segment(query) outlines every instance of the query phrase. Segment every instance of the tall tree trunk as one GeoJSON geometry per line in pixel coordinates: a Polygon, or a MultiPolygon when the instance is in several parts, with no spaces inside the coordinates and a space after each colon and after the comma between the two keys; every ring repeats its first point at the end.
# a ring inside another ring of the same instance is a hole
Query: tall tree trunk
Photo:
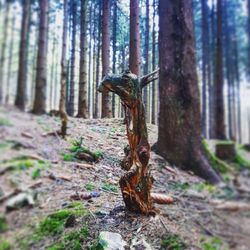
{"type": "Polygon", "coordinates": [[[247,27],[248,43],[248,79],[250,82],[250,0],[247,1],[248,18],[247,27]]]}
{"type": "Polygon", "coordinates": [[[50,92],[49,90],[50,96],[49,100],[50,106],[50,110],[54,109],[53,108],[53,92],[54,94],[53,88],[56,86],[53,86],[54,82],[55,66],[56,46],[56,39],[55,34],[54,32],[53,39],[52,56],[52,63],[50,73],[50,92]]]}
{"type": "Polygon", "coordinates": [[[86,0],[81,0],[81,23],[80,30],[81,28],[80,43],[80,66],[79,87],[79,92],[78,113],[77,117],[88,118],[87,96],[87,49],[88,51],[87,42],[87,5],[88,1],[86,0]]]}
{"type": "Polygon", "coordinates": [[[207,138],[207,88],[208,84],[210,84],[208,80],[209,76],[208,68],[209,64],[209,42],[208,21],[208,11],[207,0],[203,0],[201,1],[202,7],[202,132],[203,136],[207,138]]]}
{"type": "Polygon", "coordinates": [[[92,1],[89,7],[89,23],[88,21],[89,29],[89,35],[88,52],[88,104],[89,112],[91,112],[91,91],[92,83],[91,85],[92,79],[91,80],[92,75],[91,73],[92,71],[92,59],[93,61],[92,54],[92,41],[93,35],[92,37],[93,25],[93,17],[94,5],[92,1]]]}
{"type": "MultiPolygon", "coordinates": [[[[113,54],[112,67],[112,73],[115,74],[116,72],[116,54],[117,48],[116,50],[117,36],[117,5],[116,1],[113,1],[113,40],[112,38],[113,42],[112,46],[113,50],[113,54]]],[[[115,107],[116,109],[115,95],[116,94],[112,93],[112,117],[115,117],[115,107]]]]}
{"type": "Polygon", "coordinates": [[[180,0],[176,1],[168,0],[159,0],[159,52],[160,74],[160,100],[159,127],[158,141],[156,147],[159,154],[166,158],[168,162],[175,165],[193,170],[196,174],[213,183],[218,183],[221,179],[213,169],[201,145],[201,128],[200,103],[198,83],[196,70],[195,49],[194,35],[192,15],[192,0],[180,0]]]}
{"type": "MultiPolygon", "coordinates": [[[[156,19],[156,0],[154,0],[153,3],[153,24],[152,41],[152,69],[155,70],[156,66],[156,29],[155,25],[156,19]]],[[[156,124],[156,95],[157,85],[155,81],[153,82],[152,91],[152,111],[151,120],[152,124],[156,124]]]]}
{"type": "Polygon", "coordinates": [[[74,108],[75,100],[75,55],[76,37],[76,24],[77,20],[76,18],[77,8],[77,4],[76,0],[71,0],[71,17],[72,31],[71,50],[71,58],[70,77],[69,96],[68,110],[68,114],[71,116],[74,116],[74,112],[75,112],[74,108]]]}
{"type": "Polygon", "coordinates": [[[28,50],[28,32],[29,28],[30,4],[30,0],[25,0],[23,4],[22,24],[21,33],[21,37],[19,49],[19,62],[18,75],[17,88],[16,95],[15,104],[19,109],[23,110],[25,109],[26,93],[27,80],[28,50]]]}
{"type": "Polygon", "coordinates": [[[40,13],[39,34],[38,48],[37,63],[36,83],[35,94],[35,98],[32,112],[36,114],[42,114],[46,112],[46,95],[47,73],[47,51],[48,29],[48,0],[41,0],[39,1],[40,7],[40,13]]]}
{"type": "MultiPolygon", "coordinates": [[[[145,28],[145,40],[144,57],[145,62],[144,67],[144,75],[148,74],[149,68],[149,0],[146,0],[146,11],[145,28]]],[[[150,105],[148,105],[149,90],[149,86],[146,86],[143,91],[143,99],[145,108],[146,118],[149,123],[150,120],[150,116],[149,118],[150,112],[150,105]]]]}
{"type": "Polygon", "coordinates": [[[239,68],[238,41],[238,36],[236,28],[236,24],[235,15],[233,18],[233,26],[234,24],[233,35],[234,38],[233,43],[233,52],[235,60],[234,64],[235,70],[236,91],[237,112],[237,116],[238,140],[239,143],[242,143],[242,138],[241,119],[241,100],[240,96],[241,90],[240,77],[239,68]]]}
{"type": "Polygon", "coordinates": [[[67,73],[67,62],[66,58],[67,48],[67,37],[68,29],[67,31],[68,25],[68,0],[64,0],[64,12],[63,29],[62,44],[61,63],[61,74],[60,85],[61,89],[60,90],[60,94],[59,109],[61,120],[61,133],[63,137],[65,137],[67,128],[67,123],[66,104],[66,93],[67,73]]]}
{"type": "MultiPolygon", "coordinates": [[[[100,1],[99,3],[99,7],[98,22],[98,31],[97,44],[97,48],[96,65],[96,89],[98,88],[100,77],[100,61],[101,43],[101,23],[102,19],[100,18],[101,16],[102,5],[100,1]]],[[[94,114],[94,118],[98,118],[99,114],[99,95],[97,91],[95,93],[95,103],[94,114]]]]}
{"type": "MultiPolygon", "coordinates": [[[[225,32],[223,45],[225,49],[225,61],[226,69],[227,89],[227,112],[228,138],[232,141],[234,137],[233,130],[233,120],[232,97],[233,82],[232,73],[232,58],[231,54],[232,52],[231,39],[229,27],[228,11],[228,7],[224,9],[223,22],[223,29],[225,32]]],[[[225,3],[225,7],[227,6],[225,3]]]]}
{"type": "Polygon", "coordinates": [[[14,13],[12,18],[11,25],[10,45],[9,50],[9,59],[8,64],[7,81],[6,96],[5,100],[5,104],[9,104],[9,102],[10,92],[9,94],[10,89],[12,74],[12,70],[13,52],[13,48],[15,40],[14,31],[15,33],[15,31],[16,13],[14,13]]]}
{"type": "Polygon", "coordinates": [[[3,97],[4,81],[4,65],[5,61],[6,45],[8,34],[8,26],[9,18],[10,4],[7,0],[6,3],[6,7],[4,19],[3,36],[3,40],[1,48],[0,68],[0,105],[3,101],[3,97]]]}
{"type": "Polygon", "coordinates": [[[215,85],[214,93],[215,97],[215,137],[218,139],[226,139],[225,126],[224,102],[223,89],[224,85],[223,72],[223,49],[222,45],[223,37],[222,26],[223,0],[217,0],[217,27],[216,48],[216,54],[215,85]]]}
{"type": "Polygon", "coordinates": [[[215,98],[214,94],[215,80],[215,52],[216,36],[216,32],[215,13],[215,4],[214,0],[212,1],[211,18],[211,38],[210,51],[211,51],[210,55],[210,60],[209,69],[210,73],[209,90],[209,138],[215,138],[215,113],[214,115],[215,107],[215,103],[214,98],[215,98]]]}
{"type": "MultiPolygon", "coordinates": [[[[104,77],[109,71],[109,64],[110,46],[109,48],[110,40],[109,28],[110,12],[110,0],[103,0],[103,4],[102,23],[102,76],[104,77]]],[[[110,95],[108,91],[104,91],[102,94],[102,118],[111,118],[112,116],[111,106],[110,101],[110,95]]]]}
{"type": "Polygon", "coordinates": [[[129,60],[129,65],[131,72],[137,75],[140,75],[140,41],[139,22],[139,0],[130,0],[130,41],[129,60]]]}

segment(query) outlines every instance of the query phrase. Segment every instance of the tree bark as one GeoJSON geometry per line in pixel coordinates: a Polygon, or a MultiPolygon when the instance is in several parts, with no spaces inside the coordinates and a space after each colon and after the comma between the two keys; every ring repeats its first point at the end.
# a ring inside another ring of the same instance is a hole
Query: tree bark
{"type": "Polygon", "coordinates": [[[88,1],[86,0],[81,0],[81,23],[80,30],[81,28],[80,47],[80,66],[79,87],[79,92],[78,113],[77,117],[88,118],[89,114],[88,115],[87,98],[87,48],[87,5],[88,1]]]}
{"type": "Polygon", "coordinates": [[[200,104],[198,84],[196,69],[194,33],[192,15],[192,0],[180,0],[176,1],[168,0],[159,0],[159,52],[160,74],[160,97],[159,130],[158,139],[156,147],[158,153],[164,157],[171,164],[192,170],[198,175],[212,183],[219,183],[221,179],[211,166],[209,161],[201,145],[201,127],[200,104]]]}
{"type": "Polygon", "coordinates": [[[224,85],[223,72],[223,49],[222,44],[223,38],[222,23],[223,1],[224,0],[218,0],[217,3],[217,27],[216,48],[216,54],[215,85],[214,93],[215,97],[215,135],[217,139],[226,139],[225,125],[224,102],[223,89],[224,85]]]}
{"type": "MultiPolygon", "coordinates": [[[[145,39],[144,56],[145,63],[144,66],[144,75],[148,74],[149,68],[149,27],[149,0],[146,0],[146,11],[145,28],[145,39]]],[[[143,98],[145,109],[146,114],[146,118],[149,123],[150,120],[150,116],[149,118],[150,112],[150,105],[148,105],[149,87],[147,85],[143,90],[143,98]]]]}
{"type": "Polygon", "coordinates": [[[201,1],[202,7],[202,55],[202,133],[205,138],[207,138],[207,88],[209,83],[208,80],[209,74],[208,70],[209,60],[209,42],[208,21],[208,11],[207,0],[203,0],[201,1]]]}
{"type": "Polygon", "coordinates": [[[67,126],[67,120],[68,120],[66,112],[66,93],[67,73],[67,62],[66,58],[67,48],[67,37],[68,29],[67,31],[68,25],[68,0],[64,0],[64,13],[63,28],[62,43],[61,62],[61,70],[60,89],[60,94],[59,109],[61,120],[61,133],[64,138],[66,136],[67,126]]]}
{"type": "MultiPolygon", "coordinates": [[[[116,1],[113,1],[113,35],[113,39],[112,48],[113,52],[112,69],[112,73],[115,74],[116,72],[116,57],[117,51],[116,47],[117,39],[117,5],[116,1]]],[[[115,95],[116,94],[112,93],[112,117],[115,117],[116,102],[115,95]]]]}
{"type": "Polygon", "coordinates": [[[30,0],[25,0],[23,4],[22,24],[21,33],[21,37],[19,49],[19,63],[18,74],[17,89],[16,93],[15,106],[22,110],[26,109],[25,108],[26,92],[27,80],[27,68],[28,60],[27,62],[28,56],[28,32],[29,26],[30,4],[30,0]]]}
{"type": "MultiPolygon", "coordinates": [[[[152,69],[155,70],[156,66],[156,29],[155,25],[156,19],[155,21],[156,13],[156,0],[154,0],[153,3],[153,24],[152,41],[152,69]]],[[[152,109],[151,120],[152,124],[156,124],[156,94],[157,86],[156,82],[154,82],[152,88],[152,109]]]]}
{"type": "Polygon", "coordinates": [[[131,72],[137,75],[140,75],[140,40],[139,21],[139,0],[130,0],[130,41],[129,60],[129,65],[131,72]]]}
{"type": "Polygon", "coordinates": [[[72,31],[71,50],[71,61],[70,74],[69,93],[68,113],[69,116],[74,116],[75,110],[74,111],[75,97],[75,55],[76,37],[76,24],[77,20],[76,18],[77,8],[77,4],[76,0],[71,0],[71,13],[72,31]]]}
{"type": "Polygon", "coordinates": [[[39,33],[38,50],[37,61],[36,66],[37,64],[36,83],[35,94],[35,98],[32,112],[36,114],[42,114],[46,112],[46,95],[47,73],[47,51],[48,29],[48,0],[41,0],[39,1],[40,5],[40,14],[39,33]]]}
{"type": "MultiPolygon", "coordinates": [[[[110,0],[103,0],[102,5],[103,3],[102,24],[102,76],[104,76],[108,73],[109,69],[109,64],[110,46],[109,48],[110,42],[109,25],[110,17],[109,19],[110,13],[110,0]]],[[[102,94],[102,112],[101,117],[104,118],[111,118],[112,116],[111,106],[110,99],[110,95],[108,91],[104,91],[102,94]]]]}
{"type": "Polygon", "coordinates": [[[124,202],[129,210],[135,212],[140,212],[145,214],[149,214],[154,212],[152,199],[150,193],[152,186],[153,180],[149,173],[148,164],[150,156],[150,147],[148,140],[147,130],[145,116],[145,111],[142,99],[142,89],[138,77],[127,70],[122,76],[106,75],[103,79],[98,89],[101,92],[106,91],[110,91],[119,95],[126,108],[126,118],[125,116],[129,146],[124,149],[126,155],[123,161],[122,168],[128,171],[119,181],[122,192],[124,202]]]}
{"type": "Polygon", "coordinates": [[[13,73],[12,71],[13,53],[13,48],[15,40],[14,32],[15,30],[16,17],[16,13],[15,12],[12,18],[11,25],[11,37],[10,35],[11,42],[10,40],[9,55],[8,67],[7,78],[7,84],[6,93],[5,104],[9,105],[9,100],[10,94],[9,92],[10,88],[12,73],[13,73]]]}
{"type": "Polygon", "coordinates": [[[4,25],[3,30],[4,28],[3,35],[3,41],[1,49],[0,67],[0,105],[3,101],[3,97],[4,75],[4,63],[5,61],[6,45],[8,33],[8,27],[9,17],[10,3],[8,2],[6,2],[6,7],[4,19],[4,25]]]}
{"type": "Polygon", "coordinates": [[[248,43],[248,79],[250,82],[250,0],[248,0],[247,3],[247,10],[248,16],[247,27],[248,43]]]}
{"type": "Polygon", "coordinates": [[[91,4],[89,6],[89,23],[88,21],[89,29],[88,27],[89,32],[89,36],[88,51],[88,93],[87,91],[88,96],[87,100],[88,102],[87,106],[88,106],[90,113],[91,111],[91,89],[92,91],[91,80],[92,82],[91,75],[92,75],[91,73],[93,68],[92,65],[93,58],[92,57],[92,52],[93,45],[92,47],[93,31],[93,21],[94,17],[93,13],[94,9],[94,5],[92,1],[91,4]]]}
{"type": "MultiPolygon", "coordinates": [[[[98,88],[100,77],[100,61],[101,43],[101,21],[102,21],[100,17],[101,15],[102,6],[100,2],[99,3],[99,7],[98,24],[98,31],[97,44],[97,48],[96,65],[96,89],[98,88]]],[[[99,96],[97,91],[96,90],[95,97],[95,103],[94,114],[94,118],[98,118],[99,116],[99,96]]]]}

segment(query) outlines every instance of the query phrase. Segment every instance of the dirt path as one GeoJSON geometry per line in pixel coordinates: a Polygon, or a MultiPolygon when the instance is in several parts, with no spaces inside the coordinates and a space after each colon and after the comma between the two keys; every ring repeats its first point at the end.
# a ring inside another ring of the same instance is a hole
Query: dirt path
{"type": "MultiPolygon", "coordinates": [[[[39,183],[32,191],[36,193],[36,204],[31,208],[25,207],[6,213],[6,206],[9,199],[0,203],[0,210],[1,218],[5,218],[8,229],[0,234],[0,242],[6,240],[10,243],[13,249],[48,249],[52,245],[61,240],[64,235],[80,228],[85,224],[88,228],[88,235],[80,240],[80,249],[94,249],[100,231],[118,232],[130,246],[133,238],[139,240],[143,238],[155,249],[250,249],[250,211],[226,211],[217,209],[211,201],[227,199],[250,203],[250,196],[248,192],[239,193],[229,188],[217,188],[203,183],[199,178],[187,173],[171,167],[160,157],[152,152],[151,163],[152,173],[155,178],[154,187],[155,192],[169,194],[175,198],[175,204],[167,206],[157,206],[160,212],[156,217],[148,217],[132,214],[125,210],[118,184],[119,179],[123,172],[118,165],[123,156],[123,149],[127,142],[124,125],[121,120],[116,119],[106,120],[92,120],[70,119],[68,140],[63,140],[56,135],[48,135],[58,129],[60,122],[57,117],[41,116],[36,116],[11,109],[0,108],[0,171],[16,158],[26,156],[26,162],[18,162],[15,169],[0,175],[0,199],[16,189],[25,189],[35,183],[39,183]],[[78,216],[70,228],[64,228],[62,232],[37,239],[31,236],[36,232],[40,222],[50,214],[56,211],[67,207],[78,194],[88,194],[92,192],[93,198],[80,201],[88,211],[88,216],[78,216]],[[81,162],[67,161],[70,156],[69,149],[72,145],[72,140],[77,140],[82,137],[84,146],[92,151],[101,153],[104,158],[97,163],[93,164],[81,162]],[[181,248],[170,248],[171,242],[178,244],[181,248]]],[[[149,130],[150,143],[153,144],[157,138],[157,127],[150,125],[149,130]]],[[[249,171],[245,171],[241,175],[249,180],[249,171]]],[[[74,249],[66,246],[54,249],[74,249]]]]}

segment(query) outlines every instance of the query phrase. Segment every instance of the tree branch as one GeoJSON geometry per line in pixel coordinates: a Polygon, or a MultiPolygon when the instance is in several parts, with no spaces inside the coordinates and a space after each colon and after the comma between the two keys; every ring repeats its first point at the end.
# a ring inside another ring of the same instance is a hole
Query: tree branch
{"type": "Polygon", "coordinates": [[[156,69],[156,70],[142,77],[141,76],[140,83],[141,88],[143,88],[149,84],[151,82],[157,79],[158,79],[159,75],[158,77],[159,68],[156,69]]]}

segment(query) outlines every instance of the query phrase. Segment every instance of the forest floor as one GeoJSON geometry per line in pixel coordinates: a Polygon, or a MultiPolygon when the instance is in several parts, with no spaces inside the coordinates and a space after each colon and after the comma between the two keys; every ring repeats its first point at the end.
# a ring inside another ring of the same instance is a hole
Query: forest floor
{"type": "MultiPolygon", "coordinates": [[[[121,119],[99,119],[85,120],[71,117],[69,121],[67,140],[63,140],[55,133],[60,127],[60,118],[45,115],[37,116],[12,109],[0,107],[0,249],[48,249],[52,250],[67,249],[102,249],[98,245],[98,238],[101,231],[106,231],[119,233],[127,244],[126,249],[202,249],[206,250],[231,249],[250,249],[250,171],[246,169],[236,170],[233,175],[229,173],[223,175],[231,184],[229,186],[217,187],[206,184],[200,178],[169,165],[163,158],[152,152],[150,164],[155,181],[153,187],[153,192],[167,194],[174,198],[174,204],[168,205],[156,205],[160,212],[155,216],[146,216],[134,214],[126,211],[119,188],[119,179],[123,174],[119,164],[124,155],[123,149],[127,144],[125,127],[121,119]],[[69,148],[82,138],[82,145],[98,155],[103,155],[102,159],[95,163],[78,162],[69,148]],[[140,247],[139,241],[145,245],[140,247]],[[147,248],[145,241],[151,246],[147,248]]],[[[157,140],[157,126],[148,125],[150,145],[157,140]]]]}

